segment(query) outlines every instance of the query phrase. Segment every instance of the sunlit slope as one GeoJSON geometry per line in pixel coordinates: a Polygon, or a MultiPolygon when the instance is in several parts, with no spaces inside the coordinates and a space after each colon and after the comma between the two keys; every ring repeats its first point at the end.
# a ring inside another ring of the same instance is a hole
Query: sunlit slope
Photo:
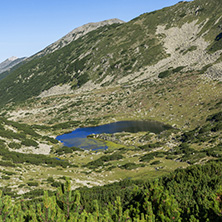
{"type": "Polygon", "coordinates": [[[109,85],[122,84],[156,78],[162,78],[177,72],[185,72],[193,70],[217,79],[221,78],[220,72],[221,64],[221,28],[220,23],[222,19],[221,9],[219,0],[215,0],[211,1],[207,0],[201,1],[196,0],[191,2],[182,2],[170,7],[157,11],[142,15],[127,23],[121,24],[116,24],[104,26],[86,34],[80,38],[72,42],[66,46],[40,58],[35,58],[15,70],[6,78],[0,82],[0,100],[2,105],[11,102],[20,102],[34,96],[39,96],[42,92],[59,85],[65,85],[71,89],[75,90],[81,88],[85,90],[101,87],[109,85]]]}

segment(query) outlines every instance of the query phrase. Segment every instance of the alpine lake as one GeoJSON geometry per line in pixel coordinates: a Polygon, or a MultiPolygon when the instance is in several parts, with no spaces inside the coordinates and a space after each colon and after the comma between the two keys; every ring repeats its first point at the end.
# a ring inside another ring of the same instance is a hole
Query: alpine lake
{"type": "Polygon", "coordinates": [[[158,134],[164,131],[172,128],[172,127],[159,122],[146,120],[144,121],[140,120],[142,121],[121,121],[107,124],[98,126],[77,128],[73,131],[72,132],[63,134],[56,137],[57,141],[58,140],[65,145],[63,146],[72,147],[77,147],[86,150],[97,150],[102,149],[106,150],[108,148],[105,142],[100,140],[95,139],[90,137],[90,135],[105,134],[112,134],[122,132],[136,133],[139,132],[151,132],[157,134],[158,134]]]}

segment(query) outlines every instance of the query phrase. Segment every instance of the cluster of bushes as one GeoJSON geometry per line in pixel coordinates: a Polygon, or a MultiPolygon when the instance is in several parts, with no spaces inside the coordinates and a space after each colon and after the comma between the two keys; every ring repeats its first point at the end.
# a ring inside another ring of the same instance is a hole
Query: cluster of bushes
{"type": "Polygon", "coordinates": [[[168,159],[172,159],[169,157],[174,156],[172,157],[177,157],[180,161],[190,163],[188,164],[193,164],[197,162],[201,159],[202,159],[207,156],[206,152],[202,151],[199,151],[192,148],[186,143],[183,143],[177,147],[173,148],[173,150],[171,151],[168,159]]]}
{"type": "Polygon", "coordinates": [[[163,144],[164,143],[158,142],[149,144],[143,145],[138,147],[143,150],[150,151],[153,149],[161,147],[163,144]]]}
{"type": "Polygon", "coordinates": [[[22,124],[17,122],[11,121],[4,118],[1,118],[1,122],[2,122],[7,125],[11,126],[17,129],[18,132],[22,132],[19,134],[25,135],[29,135],[36,138],[40,138],[41,136],[37,133],[34,131],[33,127],[26,124],[22,124]]]}
{"type": "Polygon", "coordinates": [[[0,161],[0,166],[12,167],[16,167],[17,166],[10,161],[0,161]]]}
{"type": "MultiPolygon", "coordinates": [[[[51,129],[49,127],[34,125],[35,126],[30,126],[26,124],[21,124],[16,122],[10,121],[4,118],[0,118],[0,133],[1,137],[7,138],[10,139],[16,139],[21,141],[21,143],[17,143],[13,142],[9,144],[8,144],[10,148],[17,149],[18,149],[22,146],[21,145],[38,147],[38,143],[35,140],[41,139],[42,140],[48,141],[54,144],[58,143],[58,140],[55,139],[47,136],[42,136],[35,131],[35,129],[39,129],[43,130],[47,129],[47,130],[51,129]],[[3,124],[10,126],[11,126],[17,130],[17,132],[13,132],[12,130],[8,130],[3,127],[3,124]]],[[[73,124],[73,121],[72,123],[69,124],[73,124]]],[[[56,125],[55,128],[56,130],[56,125]]]]}
{"type": "Polygon", "coordinates": [[[218,132],[222,130],[222,112],[217,112],[219,113],[216,113],[207,117],[205,125],[201,126],[203,127],[198,127],[194,129],[189,131],[182,134],[181,139],[182,142],[190,143],[194,143],[210,141],[212,140],[212,136],[209,136],[209,133],[214,132],[218,132]]]}
{"type": "Polygon", "coordinates": [[[35,141],[31,139],[24,139],[21,143],[22,145],[29,146],[38,147],[38,143],[35,141]]]}
{"type": "Polygon", "coordinates": [[[143,162],[149,162],[155,158],[156,157],[164,157],[166,154],[166,152],[152,152],[147,154],[146,154],[140,158],[140,161],[143,162]]]}
{"type": "Polygon", "coordinates": [[[217,145],[211,148],[207,148],[200,150],[196,150],[190,147],[190,145],[186,143],[183,143],[177,147],[175,147],[167,153],[166,159],[177,159],[183,162],[188,162],[186,163],[193,164],[198,162],[202,159],[206,157],[222,158],[222,143],[220,143],[217,145]]]}
{"type": "Polygon", "coordinates": [[[119,168],[129,170],[135,169],[141,167],[145,167],[145,164],[141,164],[131,163],[127,163],[125,164],[120,166],[119,168]]]}
{"type": "Polygon", "coordinates": [[[59,141],[51,137],[47,136],[43,136],[42,139],[48,141],[53,144],[57,144],[58,142],[59,141]]]}
{"type": "Polygon", "coordinates": [[[59,187],[63,184],[61,182],[57,181],[55,181],[53,177],[48,177],[47,179],[47,183],[48,181],[50,183],[52,187],[59,187]]]}
{"type": "Polygon", "coordinates": [[[16,133],[10,130],[1,130],[0,128],[0,133],[1,137],[11,139],[23,140],[26,139],[26,135],[23,133],[16,133]]]}
{"type": "Polygon", "coordinates": [[[95,169],[99,167],[104,165],[105,162],[108,162],[114,160],[119,160],[123,158],[123,156],[122,155],[118,153],[115,153],[111,155],[105,155],[94,161],[92,161],[86,164],[85,167],[87,167],[91,169],[95,169]]]}
{"type": "Polygon", "coordinates": [[[11,164],[13,165],[19,163],[27,163],[37,165],[46,165],[54,167],[56,166],[60,166],[64,167],[71,166],[67,161],[59,160],[58,159],[49,157],[45,155],[39,154],[27,154],[10,151],[4,147],[2,146],[0,146],[0,155],[2,156],[2,160],[5,160],[8,162],[5,162],[1,161],[0,165],[1,164],[9,165],[11,164]],[[8,161],[12,161],[12,163],[9,163],[8,161]]]}
{"type": "Polygon", "coordinates": [[[20,143],[12,142],[8,144],[9,147],[13,149],[20,149],[21,148],[21,144],[20,143]]]}
{"type": "Polygon", "coordinates": [[[213,53],[214,52],[218,50],[221,50],[222,46],[222,32],[218,34],[215,39],[213,43],[209,49],[209,52],[213,53]]]}
{"type": "Polygon", "coordinates": [[[158,77],[161,78],[165,78],[171,75],[171,74],[180,72],[184,67],[185,69],[185,66],[180,66],[174,69],[169,69],[159,73],[158,77]]]}
{"type": "Polygon", "coordinates": [[[210,149],[206,149],[202,151],[207,153],[205,154],[208,156],[209,156],[217,158],[222,158],[222,143],[221,143],[216,146],[210,149]]]}
{"type": "Polygon", "coordinates": [[[181,50],[180,53],[182,53],[184,55],[188,53],[189,52],[193,51],[197,49],[197,46],[193,46],[189,47],[189,48],[185,50],[181,50]]]}
{"type": "Polygon", "coordinates": [[[221,130],[222,130],[222,112],[218,112],[218,113],[212,115],[207,118],[207,121],[211,122],[212,124],[213,122],[213,127],[211,129],[212,132],[217,132],[221,130]]]}
{"type": "MultiPolygon", "coordinates": [[[[145,155],[140,158],[140,161],[145,162],[149,162],[156,157],[162,157],[166,156],[166,159],[176,159],[176,157],[178,161],[186,162],[190,164],[194,164],[207,157],[221,158],[222,154],[222,148],[221,143],[212,144],[217,140],[214,138],[218,137],[218,132],[222,131],[222,111],[214,114],[207,117],[206,122],[203,126],[194,129],[187,132],[185,132],[181,135],[180,140],[181,144],[179,146],[175,147],[167,152],[152,152],[145,155]],[[211,145],[207,148],[199,150],[192,148],[193,144],[197,143],[201,144],[207,142],[211,145]],[[214,132],[215,137],[211,136],[214,132]]],[[[138,147],[141,149],[149,151],[156,147],[161,146],[161,143],[157,143],[153,144],[150,144],[138,147]]]]}
{"type": "Polygon", "coordinates": [[[157,160],[152,162],[151,161],[150,165],[157,165],[161,163],[161,161],[157,160]]]}
{"type": "Polygon", "coordinates": [[[34,187],[38,186],[38,182],[30,181],[26,183],[28,184],[26,185],[31,186],[36,186],[34,187]]]}
{"type": "MultiPolygon", "coordinates": [[[[82,198],[81,203],[87,211],[92,212],[94,207],[90,204],[94,198],[98,200],[100,210],[104,212],[107,208],[109,202],[115,203],[116,195],[120,197],[123,210],[137,208],[132,210],[130,215],[135,215],[143,209],[144,200],[147,194],[153,194],[153,203],[158,209],[158,205],[164,203],[158,201],[158,191],[153,192],[153,187],[157,187],[163,192],[167,192],[174,197],[180,209],[180,219],[176,220],[169,219],[169,221],[220,221],[222,218],[222,206],[220,200],[222,196],[221,190],[222,182],[222,161],[217,162],[210,162],[205,165],[196,165],[183,169],[179,169],[167,176],[165,176],[154,181],[145,181],[147,182],[128,180],[124,180],[118,183],[110,184],[102,187],[84,188],[79,189],[82,198]],[[146,195],[142,192],[147,191],[146,195]],[[216,208],[213,210],[213,205],[216,208]]],[[[154,221],[166,221],[156,217],[154,221]]],[[[154,206],[153,212],[156,216],[157,210],[154,206]]]]}
{"type": "MultiPolygon", "coordinates": [[[[74,221],[92,221],[108,222],[127,221],[132,222],[136,221],[140,222],[151,221],[180,221],[182,222],[191,221],[195,222],[200,221],[213,221],[218,222],[222,220],[222,206],[221,202],[222,194],[222,161],[217,162],[210,162],[203,166],[197,165],[184,169],[179,169],[167,176],[151,181],[134,181],[128,179],[101,187],[85,188],[87,187],[80,188],[74,191],[71,190],[71,182],[67,179],[64,185],[60,186],[55,194],[41,190],[32,191],[32,196],[28,192],[25,198],[30,198],[38,192],[37,196],[44,194],[42,200],[32,201],[20,201],[12,202],[11,198],[0,193],[0,218],[4,221],[74,221]]],[[[52,182],[50,177],[48,181],[52,182]]]]}

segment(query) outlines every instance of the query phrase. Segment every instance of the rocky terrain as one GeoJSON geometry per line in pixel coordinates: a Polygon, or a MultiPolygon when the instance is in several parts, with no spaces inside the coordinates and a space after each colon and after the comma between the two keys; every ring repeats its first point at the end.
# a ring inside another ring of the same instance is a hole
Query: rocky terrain
{"type": "Polygon", "coordinates": [[[64,176],[71,178],[73,187],[102,185],[128,178],[137,179],[149,179],[168,174],[176,169],[205,163],[212,160],[220,161],[221,155],[221,117],[222,95],[221,78],[222,44],[221,31],[222,13],[219,0],[196,0],[189,2],[180,2],[174,6],[153,12],[144,14],[126,23],[116,19],[97,23],[90,23],[74,30],[64,37],[28,59],[24,63],[7,73],[7,77],[0,81],[0,104],[1,108],[0,131],[0,170],[2,181],[0,186],[8,188],[9,192],[26,193],[39,189],[55,190],[64,180],[64,176]],[[73,130],[80,127],[93,126],[115,122],[122,120],[156,120],[174,127],[158,135],[150,132],[130,133],[124,132],[111,135],[103,134],[90,137],[103,141],[107,145],[108,149],[104,151],[86,151],[73,147],[65,147],[54,138],[59,135],[73,130]]]}
{"type": "Polygon", "coordinates": [[[15,102],[24,101],[29,98],[34,97],[50,95],[62,93],[64,84],[66,94],[69,90],[84,91],[110,86],[120,86],[126,84],[133,84],[137,82],[157,80],[175,73],[183,73],[195,71],[213,79],[220,80],[221,58],[221,10],[218,6],[219,1],[210,2],[205,0],[201,1],[196,0],[191,2],[181,2],[171,7],[166,8],[153,12],[144,14],[127,23],[124,23],[118,19],[109,20],[99,23],[90,23],[74,30],[64,37],[30,58],[25,64],[12,72],[9,77],[0,82],[0,94],[1,104],[5,104],[9,101],[15,102]],[[6,90],[8,91],[7,95],[3,96],[6,90]]]}
{"type": "Polygon", "coordinates": [[[101,22],[91,23],[86,24],[73,30],[63,37],[54,43],[53,43],[41,51],[34,55],[34,59],[36,57],[40,57],[46,55],[64,47],[70,43],[74,41],[92,31],[104,26],[115,24],[120,24],[124,23],[124,21],[117,19],[110,19],[101,22]]]}
{"type": "MultiPolygon", "coordinates": [[[[18,58],[14,56],[13,56],[0,63],[0,74],[6,71],[8,71],[15,66],[20,63],[27,58],[23,57],[24,58],[18,58]]],[[[1,74],[0,77],[1,79],[1,74]]]]}

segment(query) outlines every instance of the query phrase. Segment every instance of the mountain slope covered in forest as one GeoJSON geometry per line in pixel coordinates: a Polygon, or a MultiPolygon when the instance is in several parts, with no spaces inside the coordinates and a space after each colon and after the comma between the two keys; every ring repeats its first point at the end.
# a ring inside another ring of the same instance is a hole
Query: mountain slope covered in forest
{"type": "Polygon", "coordinates": [[[141,81],[165,77],[174,73],[182,73],[190,71],[195,71],[206,75],[216,79],[221,79],[221,25],[221,9],[219,0],[208,1],[206,0],[202,1],[197,0],[190,2],[181,2],[171,7],[166,8],[153,12],[144,14],[129,22],[121,24],[117,23],[110,25],[102,26],[69,43],[68,45],[58,49],[49,54],[42,52],[43,56],[32,59],[28,62],[11,73],[7,78],[0,82],[0,94],[1,104],[22,101],[34,96],[39,96],[42,92],[59,85],[65,85],[74,90],[78,89],[87,90],[100,87],[119,84],[127,84],[131,82],[141,81]]]}
{"type": "Polygon", "coordinates": [[[221,0],[196,0],[188,2],[183,1],[173,6],[152,12],[143,14],[129,22],[125,23],[115,19],[95,24],[91,23],[77,29],[33,56],[11,69],[0,83],[0,172],[2,196],[0,191],[0,215],[11,221],[47,221],[51,219],[55,221],[184,221],[221,221],[221,194],[222,122],[222,15],[221,0]],[[95,141],[105,144],[106,150],[85,150],[75,147],[67,147],[62,143],[55,139],[58,135],[65,134],[78,128],[98,126],[119,121],[130,121],[133,120],[159,122],[172,126],[159,134],[148,131],[138,132],[124,132],[92,134],[88,136],[91,142],[83,141],[84,145],[93,145],[95,141]]]}

